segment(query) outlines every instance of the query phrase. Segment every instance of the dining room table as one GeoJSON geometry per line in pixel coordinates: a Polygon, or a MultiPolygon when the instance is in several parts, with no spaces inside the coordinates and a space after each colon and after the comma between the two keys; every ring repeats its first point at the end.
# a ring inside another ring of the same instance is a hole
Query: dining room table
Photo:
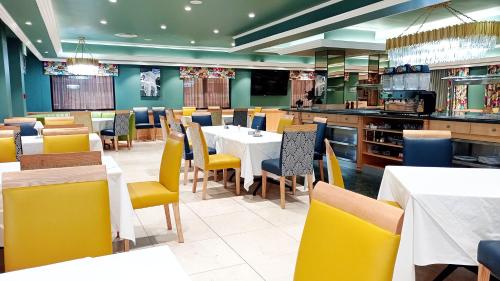
{"type": "Polygon", "coordinates": [[[105,129],[113,129],[114,123],[114,118],[112,117],[105,118],[101,117],[95,117],[93,118],[92,119],[92,128],[94,133],[100,134],[101,131],[105,129]]]}
{"type": "Polygon", "coordinates": [[[0,274],[0,280],[7,281],[44,280],[61,281],[65,281],[69,280],[78,281],[101,280],[164,280],[187,281],[191,279],[182,267],[168,245],[162,245],[160,246],[147,248],[127,252],[95,257],[89,257],[42,266],[9,272],[0,274]]]}
{"type": "Polygon", "coordinates": [[[446,264],[472,266],[477,266],[477,248],[480,240],[500,240],[500,186],[497,182],[500,178],[500,169],[457,168],[416,167],[400,166],[386,166],[383,176],[378,196],[379,200],[396,201],[405,211],[400,244],[396,260],[393,277],[393,281],[410,281],[415,280],[415,266],[423,266],[435,264],[446,264]]]}
{"type": "MultiPolygon", "coordinates": [[[[43,154],[43,136],[22,136],[21,138],[23,154],[28,155],[39,154],[43,154]]],[[[90,133],[89,136],[90,151],[98,151],[102,152],[103,148],[101,139],[99,135],[95,133],[90,133]]]]}
{"type": "MultiPolygon", "coordinates": [[[[115,237],[119,231],[120,238],[129,240],[135,243],[134,220],[135,215],[126,183],[121,169],[114,159],[110,156],[102,156],[102,164],[106,166],[108,184],[110,209],[110,215],[112,227],[112,233],[115,237]]],[[[21,170],[20,166],[20,162],[9,162],[5,163],[0,163],[0,189],[2,185],[2,174],[6,172],[16,172],[21,170]]],[[[2,195],[0,192],[0,247],[3,247],[4,243],[3,207],[2,195]]]]}

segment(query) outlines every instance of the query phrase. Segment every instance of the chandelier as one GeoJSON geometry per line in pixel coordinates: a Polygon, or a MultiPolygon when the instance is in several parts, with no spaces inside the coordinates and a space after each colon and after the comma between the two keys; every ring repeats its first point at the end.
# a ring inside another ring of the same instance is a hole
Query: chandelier
{"type": "Polygon", "coordinates": [[[395,65],[414,64],[433,64],[483,58],[487,51],[494,49],[497,43],[497,37],[500,37],[500,22],[496,21],[484,21],[478,22],[450,6],[450,2],[432,6],[420,14],[398,37],[387,39],[386,44],[386,48],[391,64],[395,65]],[[428,31],[420,32],[421,28],[426,22],[433,10],[443,7],[454,16],[459,19],[462,23],[428,31]],[[416,33],[404,35],[407,31],[419,21],[423,16],[424,18],[416,33]]]}
{"type": "Polygon", "coordinates": [[[99,68],[99,63],[97,59],[94,59],[85,41],[85,37],[80,37],[76,48],[74,57],[68,58],[66,62],[68,72],[75,75],[97,75],[99,68]],[[85,55],[86,48],[88,51],[88,55],[85,55]]]}

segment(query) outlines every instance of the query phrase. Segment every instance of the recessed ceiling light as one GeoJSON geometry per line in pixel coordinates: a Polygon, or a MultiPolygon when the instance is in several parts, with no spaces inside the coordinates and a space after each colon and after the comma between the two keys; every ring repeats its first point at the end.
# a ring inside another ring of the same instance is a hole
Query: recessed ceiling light
{"type": "Polygon", "coordinates": [[[192,8],[190,6],[186,6],[183,8],[187,11],[191,11],[192,8]]]}
{"type": "Polygon", "coordinates": [[[164,30],[168,28],[167,27],[165,24],[163,24],[159,27],[164,30]]]}
{"type": "Polygon", "coordinates": [[[232,44],[231,42],[231,46],[234,47],[237,45],[233,42],[232,44]]]}
{"type": "Polygon", "coordinates": [[[213,32],[214,34],[218,34],[219,32],[219,30],[218,29],[214,29],[213,32]]]}
{"type": "Polygon", "coordinates": [[[137,38],[138,36],[137,34],[125,33],[118,33],[114,34],[114,36],[122,38],[137,38]]]}
{"type": "Polygon", "coordinates": [[[255,13],[252,12],[248,14],[249,19],[250,18],[254,18],[255,17],[255,13]]]}
{"type": "Polygon", "coordinates": [[[42,41],[43,40],[39,39],[35,41],[38,43],[42,43],[42,41]]]}
{"type": "Polygon", "coordinates": [[[26,21],[25,24],[31,26],[32,24],[32,22],[30,21],[26,21]]]}
{"type": "Polygon", "coordinates": [[[203,3],[203,1],[199,0],[191,0],[190,3],[194,5],[199,5],[203,3]]]}
{"type": "Polygon", "coordinates": [[[152,41],[152,39],[150,38],[146,38],[143,40],[148,41],[152,41]]]}
{"type": "Polygon", "coordinates": [[[195,44],[197,42],[193,40],[190,41],[191,44],[195,44]]]}
{"type": "Polygon", "coordinates": [[[103,19],[104,20],[100,20],[100,23],[104,25],[106,25],[108,22],[107,21],[103,19]]]}
{"type": "Polygon", "coordinates": [[[116,3],[118,1],[116,0],[109,0],[110,3],[116,3]]]}
{"type": "Polygon", "coordinates": [[[47,54],[50,52],[46,51],[43,53],[47,54]]]}

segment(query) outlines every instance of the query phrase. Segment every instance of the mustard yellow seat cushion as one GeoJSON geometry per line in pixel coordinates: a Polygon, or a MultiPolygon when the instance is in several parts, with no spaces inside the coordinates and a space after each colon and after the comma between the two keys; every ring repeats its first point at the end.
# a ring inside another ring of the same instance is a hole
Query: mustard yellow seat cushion
{"type": "Polygon", "coordinates": [[[61,153],[82,152],[86,152],[90,151],[90,143],[88,134],[79,134],[75,135],[66,135],[44,136],[43,141],[44,153],[61,153]]]}
{"type": "Polygon", "coordinates": [[[172,192],[158,182],[150,181],[148,182],[136,182],[128,184],[128,189],[133,207],[134,209],[138,209],[166,204],[180,201],[178,192],[172,192]]]}
{"type": "Polygon", "coordinates": [[[6,138],[0,138],[0,150],[2,151],[0,154],[0,163],[3,162],[16,162],[16,147],[15,143],[14,138],[10,137],[6,138]]]}
{"type": "Polygon", "coordinates": [[[383,202],[389,205],[402,209],[402,208],[397,202],[393,201],[381,200],[383,202]]]}
{"type": "Polygon", "coordinates": [[[226,154],[216,154],[212,155],[209,155],[209,162],[207,170],[217,170],[231,168],[240,168],[241,164],[240,163],[240,159],[236,157],[226,154]]]}

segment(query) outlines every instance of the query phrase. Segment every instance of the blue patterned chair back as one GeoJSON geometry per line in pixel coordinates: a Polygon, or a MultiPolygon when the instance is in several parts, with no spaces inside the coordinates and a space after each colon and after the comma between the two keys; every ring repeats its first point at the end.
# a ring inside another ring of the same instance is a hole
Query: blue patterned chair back
{"type": "MultiPolygon", "coordinates": [[[[184,135],[184,150],[183,157],[186,158],[186,154],[187,155],[191,153],[191,150],[188,137],[184,126],[180,123],[175,122],[176,125],[175,126],[179,128],[181,133],[184,135]]],[[[176,130],[176,128],[173,129],[176,130]]]]}
{"type": "Polygon", "coordinates": [[[242,127],[247,127],[248,109],[234,109],[233,120],[233,125],[236,126],[240,125],[242,127]]]}
{"type": "Polygon", "coordinates": [[[266,130],[266,117],[265,113],[255,113],[255,114],[252,121],[251,128],[254,129],[258,129],[264,131],[266,130]]]}
{"type": "Polygon", "coordinates": [[[283,176],[304,175],[313,173],[313,165],[314,147],[316,136],[316,125],[293,125],[285,128],[283,135],[281,146],[280,163],[282,175],[283,176]]]}
{"type": "Polygon", "coordinates": [[[133,111],[135,114],[135,123],[138,124],[148,124],[149,122],[148,110],[147,107],[135,107],[134,106],[133,111]]]}
{"type": "Polygon", "coordinates": [[[206,165],[208,162],[208,150],[203,133],[202,133],[200,125],[196,123],[190,123],[188,128],[192,142],[193,154],[194,165],[203,169],[205,169],[206,165]]]}
{"type": "Polygon", "coordinates": [[[325,144],[324,142],[327,125],[327,119],[325,118],[314,118],[313,123],[317,125],[317,130],[315,143],[314,150],[316,153],[321,154],[321,155],[325,153],[325,144]]]}
{"type": "Polygon", "coordinates": [[[211,113],[209,112],[193,112],[192,115],[192,122],[200,124],[200,126],[212,126],[212,120],[211,113]]]}
{"type": "Polygon", "coordinates": [[[130,112],[128,111],[117,111],[114,118],[114,128],[115,136],[119,136],[128,135],[129,133],[130,112]]]}
{"type": "Polygon", "coordinates": [[[165,107],[152,107],[153,115],[153,119],[155,124],[160,124],[160,116],[166,116],[165,107]]]}
{"type": "Polygon", "coordinates": [[[219,126],[223,125],[222,116],[222,110],[220,109],[209,109],[210,113],[211,113],[212,125],[215,126],[219,126]]]}
{"type": "Polygon", "coordinates": [[[403,165],[408,166],[435,167],[451,167],[453,155],[451,137],[451,131],[415,130],[404,130],[403,133],[404,144],[403,153],[403,165]]]}

